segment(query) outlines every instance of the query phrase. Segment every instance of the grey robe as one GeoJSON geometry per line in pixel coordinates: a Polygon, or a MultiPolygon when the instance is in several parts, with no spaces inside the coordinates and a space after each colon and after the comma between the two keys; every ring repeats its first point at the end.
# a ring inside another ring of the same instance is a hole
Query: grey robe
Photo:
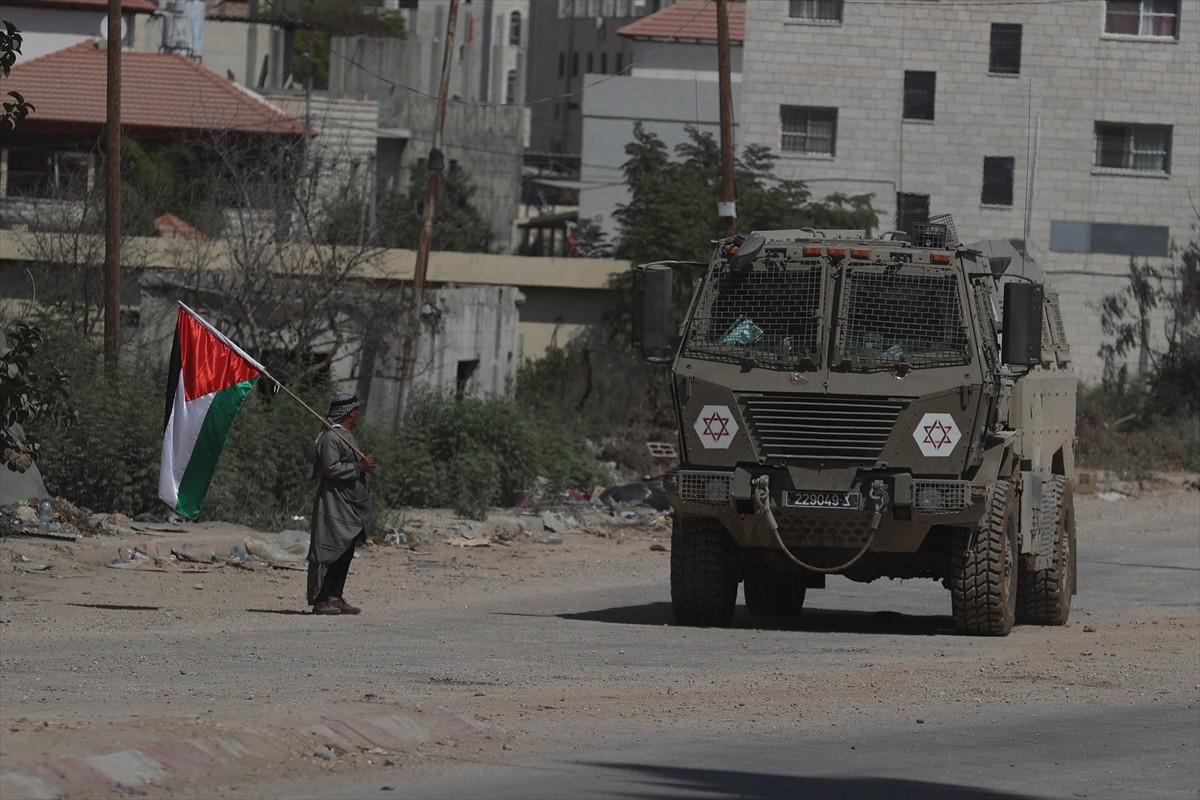
{"type": "Polygon", "coordinates": [[[352,432],[336,424],[334,430],[323,429],[316,439],[309,480],[320,480],[313,505],[308,559],[309,565],[308,598],[313,603],[325,579],[327,567],[339,559],[352,545],[364,543],[373,526],[373,505],[366,474],[358,470],[359,457],[342,438],[362,450],[352,432]]]}

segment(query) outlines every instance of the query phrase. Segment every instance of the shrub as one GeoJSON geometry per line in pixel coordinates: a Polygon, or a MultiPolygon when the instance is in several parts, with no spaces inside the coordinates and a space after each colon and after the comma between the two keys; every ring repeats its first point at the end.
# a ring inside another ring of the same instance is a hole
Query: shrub
{"type": "Polygon", "coordinates": [[[374,428],[364,430],[363,443],[376,454],[382,464],[374,484],[376,496],[388,506],[449,507],[468,517],[481,518],[488,507],[511,504],[519,491],[532,489],[540,477],[553,489],[590,486],[603,474],[600,464],[589,454],[584,438],[561,425],[544,420],[536,420],[507,398],[455,397],[432,389],[417,389],[409,402],[400,431],[393,433],[374,428]]]}

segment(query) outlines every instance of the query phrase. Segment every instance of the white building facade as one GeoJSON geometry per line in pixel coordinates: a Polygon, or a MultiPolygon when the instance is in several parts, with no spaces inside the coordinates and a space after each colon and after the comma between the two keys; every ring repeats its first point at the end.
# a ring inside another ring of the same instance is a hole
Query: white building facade
{"type": "MultiPolygon", "coordinates": [[[[720,121],[718,57],[716,41],[675,41],[646,37],[632,40],[632,65],[625,74],[610,76],[586,74],[582,113],[582,162],[580,168],[579,217],[600,227],[612,241],[619,231],[613,215],[617,205],[629,203],[630,193],[624,181],[623,166],[629,158],[624,147],[634,140],[634,125],[640,122],[647,133],[657,135],[672,153],[676,145],[689,141],[688,128],[720,138],[720,121]]],[[[731,95],[735,109],[740,96],[742,48],[740,40],[731,47],[731,95]]]]}
{"type": "Polygon", "coordinates": [[[739,118],[739,146],[763,143],[779,154],[778,178],[805,180],[815,195],[873,193],[885,227],[902,229],[940,213],[952,213],[961,239],[1025,238],[1059,290],[1076,368],[1083,380],[1099,379],[1103,367],[1097,351],[1104,340],[1095,304],[1125,286],[1130,256],[1164,262],[1172,243],[1182,245],[1193,238],[1200,198],[1200,3],[1193,0],[1099,0],[1079,2],[969,2],[965,0],[758,0],[748,4],[739,118]]]}

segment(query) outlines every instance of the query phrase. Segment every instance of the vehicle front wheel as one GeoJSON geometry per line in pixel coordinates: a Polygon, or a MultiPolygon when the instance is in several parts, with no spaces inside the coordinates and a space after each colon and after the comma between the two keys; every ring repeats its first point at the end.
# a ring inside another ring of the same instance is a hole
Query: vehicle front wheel
{"type": "Polygon", "coordinates": [[[730,624],[736,602],[737,578],[731,565],[733,544],[727,531],[714,519],[677,517],[673,523],[671,558],[671,594],[673,615],[676,623],[681,625],[707,627],[725,627],[730,624]]]}
{"type": "Polygon", "coordinates": [[[951,588],[953,615],[956,629],[964,634],[1004,636],[1009,634],[1015,622],[1017,591],[1017,521],[1013,512],[1013,492],[1010,482],[1001,479],[995,486],[984,522],[977,530],[962,529],[954,536],[951,566],[951,588]]]}

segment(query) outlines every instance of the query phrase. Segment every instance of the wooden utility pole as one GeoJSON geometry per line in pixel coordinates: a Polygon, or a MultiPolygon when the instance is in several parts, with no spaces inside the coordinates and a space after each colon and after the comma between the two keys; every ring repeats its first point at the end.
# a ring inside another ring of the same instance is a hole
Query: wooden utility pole
{"type": "Polygon", "coordinates": [[[116,380],[118,372],[120,337],[120,293],[121,199],[120,184],[121,168],[120,99],[121,80],[120,74],[122,38],[121,33],[121,0],[107,0],[107,91],[105,141],[106,163],[104,296],[105,300],[104,331],[104,345],[106,372],[110,380],[116,380]]]}
{"type": "Polygon", "coordinates": [[[422,226],[420,231],[412,292],[412,303],[409,316],[407,351],[405,361],[405,378],[397,416],[401,415],[412,391],[420,337],[420,310],[424,294],[428,262],[432,238],[434,214],[440,176],[445,164],[444,154],[441,149],[445,115],[448,101],[450,74],[454,45],[458,4],[458,0],[450,0],[434,136],[427,163],[428,181],[424,202],[422,226]]]}
{"type": "Polygon", "coordinates": [[[722,168],[722,202],[719,206],[719,216],[725,220],[724,236],[733,236],[737,231],[736,214],[736,196],[733,149],[730,38],[728,16],[728,0],[716,0],[718,48],[720,129],[722,168]]]}

